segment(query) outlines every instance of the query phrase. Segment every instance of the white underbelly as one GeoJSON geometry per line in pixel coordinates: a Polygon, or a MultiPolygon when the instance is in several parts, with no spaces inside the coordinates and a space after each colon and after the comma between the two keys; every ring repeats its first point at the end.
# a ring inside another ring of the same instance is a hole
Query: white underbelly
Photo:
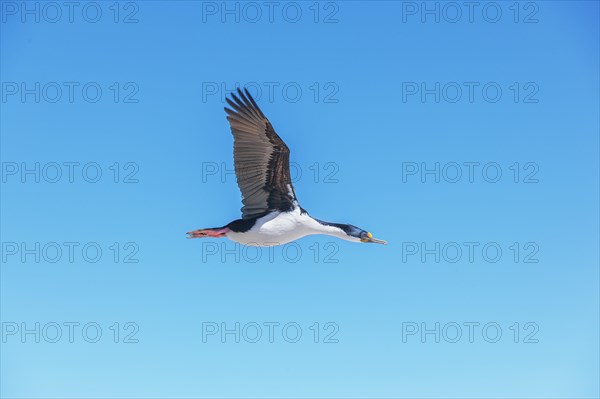
{"type": "Polygon", "coordinates": [[[283,245],[308,235],[313,234],[318,234],[319,232],[312,228],[310,223],[305,223],[304,217],[299,217],[299,210],[298,212],[271,214],[257,220],[254,226],[248,231],[243,233],[239,233],[231,231],[227,233],[227,237],[233,241],[244,245],[253,246],[270,247],[272,246],[283,245]]]}
{"type": "Polygon", "coordinates": [[[301,234],[297,232],[291,231],[278,235],[268,234],[257,232],[250,232],[242,233],[228,232],[227,237],[233,241],[245,245],[250,246],[269,247],[286,244],[308,235],[309,234],[301,234]]]}

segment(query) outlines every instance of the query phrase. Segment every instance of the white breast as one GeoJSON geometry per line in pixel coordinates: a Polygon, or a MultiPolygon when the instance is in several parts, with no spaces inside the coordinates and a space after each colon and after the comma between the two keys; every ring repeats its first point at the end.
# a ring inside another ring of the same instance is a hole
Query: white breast
{"type": "Polygon", "coordinates": [[[227,233],[228,238],[243,245],[267,247],[285,244],[311,234],[324,234],[333,235],[345,239],[345,233],[341,230],[331,226],[324,226],[317,222],[305,213],[301,213],[299,207],[290,212],[275,212],[258,219],[255,224],[249,231],[242,233],[233,232],[233,231],[227,233]]]}

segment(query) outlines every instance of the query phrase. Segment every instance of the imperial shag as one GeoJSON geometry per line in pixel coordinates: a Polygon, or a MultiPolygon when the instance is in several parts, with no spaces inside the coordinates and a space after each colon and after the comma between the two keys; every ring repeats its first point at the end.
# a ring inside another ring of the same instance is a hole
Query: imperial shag
{"type": "Polygon", "coordinates": [[[310,216],[298,203],[291,180],[289,166],[289,149],[279,136],[247,90],[241,91],[238,87],[237,96],[233,92],[227,102],[231,108],[225,108],[234,139],[234,163],[237,182],[242,194],[242,218],[234,221],[222,227],[201,229],[188,232],[188,238],[199,238],[208,237],[215,238],[226,237],[238,243],[253,246],[271,246],[282,245],[308,235],[321,234],[333,236],[349,241],[367,243],[388,244],[384,241],[374,238],[372,234],[353,225],[321,221],[310,216]]]}

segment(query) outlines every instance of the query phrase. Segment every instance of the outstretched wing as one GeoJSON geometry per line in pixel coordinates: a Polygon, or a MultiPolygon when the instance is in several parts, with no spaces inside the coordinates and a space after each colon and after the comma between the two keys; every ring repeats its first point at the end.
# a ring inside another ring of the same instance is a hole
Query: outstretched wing
{"type": "Polygon", "coordinates": [[[237,94],[231,93],[232,99],[227,98],[227,102],[232,109],[225,108],[234,138],[234,160],[237,182],[242,194],[242,219],[248,219],[261,216],[272,210],[289,211],[295,207],[296,199],[290,176],[289,163],[289,150],[287,146],[277,134],[246,88],[243,93],[238,87],[237,94]]]}

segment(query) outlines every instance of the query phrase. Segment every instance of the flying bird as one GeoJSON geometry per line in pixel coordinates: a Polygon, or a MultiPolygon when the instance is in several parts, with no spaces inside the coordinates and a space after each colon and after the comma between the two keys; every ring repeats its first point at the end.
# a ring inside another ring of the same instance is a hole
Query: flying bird
{"type": "Polygon", "coordinates": [[[285,244],[309,235],[323,234],[354,242],[386,244],[388,242],[374,238],[370,232],[349,224],[327,222],[312,217],[299,204],[292,185],[289,166],[290,151],[247,90],[241,91],[238,87],[237,94],[233,93],[226,100],[230,107],[225,109],[234,139],[234,163],[237,182],[242,194],[242,218],[234,221],[222,227],[200,229],[188,232],[188,238],[217,238],[226,237],[233,241],[244,245],[267,247],[285,244]]]}

